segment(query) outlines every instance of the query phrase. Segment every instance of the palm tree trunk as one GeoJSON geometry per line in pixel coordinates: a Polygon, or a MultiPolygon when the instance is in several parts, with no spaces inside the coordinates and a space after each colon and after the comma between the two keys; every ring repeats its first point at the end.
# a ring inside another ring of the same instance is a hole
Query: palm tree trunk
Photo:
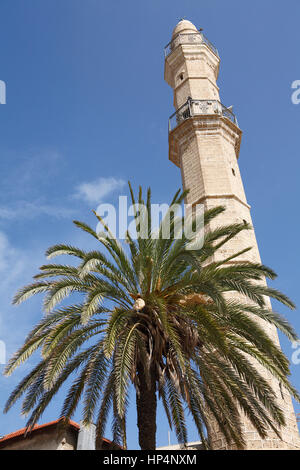
{"type": "Polygon", "coordinates": [[[139,443],[141,450],[155,450],[156,446],[156,411],[157,407],[156,386],[154,371],[151,371],[150,384],[147,383],[145,376],[143,365],[138,365],[137,369],[140,387],[139,394],[136,395],[137,415],[137,421],[139,433],[139,443]]]}

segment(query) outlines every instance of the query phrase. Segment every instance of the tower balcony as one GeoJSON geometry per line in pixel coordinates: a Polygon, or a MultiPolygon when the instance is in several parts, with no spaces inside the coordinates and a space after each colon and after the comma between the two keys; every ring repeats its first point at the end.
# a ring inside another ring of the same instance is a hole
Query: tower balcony
{"type": "Polygon", "coordinates": [[[181,162],[181,151],[180,146],[182,142],[188,142],[190,137],[201,136],[204,138],[208,135],[226,135],[229,142],[231,142],[235,149],[236,157],[239,157],[240,146],[242,133],[238,125],[237,119],[231,109],[226,107],[219,100],[195,100],[189,97],[187,102],[178,109],[169,119],[169,159],[180,168],[181,162]]]}
{"type": "Polygon", "coordinates": [[[216,100],[196,100],[189,98],[186,103],[179,108],[169,119],[169,133],[173,131],[176,127],[184,121],[192,117],[202,115],[217,115],[222,116],[230,120],[234,124],[238,127],[238,123],[236,117],[230,108],[225,107],[220,101],[216,100]]]}
{"type": "Polygon", "coordinates": [[[164,49],[165,58],[169,56],[177,47],[184,44],[192,45],[201,44],[205,44],[218,58],[219,56],[218,51],[214,45],[207,39],[203,33],[199,31],[194,33],[180,33],[175,36],[167,45],[164,49]]]}

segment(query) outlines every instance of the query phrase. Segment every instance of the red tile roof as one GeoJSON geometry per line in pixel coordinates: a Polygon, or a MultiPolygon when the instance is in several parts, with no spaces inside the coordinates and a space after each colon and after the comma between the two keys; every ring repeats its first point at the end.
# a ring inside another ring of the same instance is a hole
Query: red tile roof
{"type": "MultiPolygon", "coordinates": [[[[25,427],[12,433],[8,434],[4,436],[0,439],[0,446],[5,442],[9,440],[12,440],[19,437],[23,436],[25,437],[27,427],[25,427]]],[[[31,432],[34,432],[42,430],[58,424],[64,419],[60,417],[60,419],[53,421],[40,425],[36,424],[33,428],[31,432]]],[[[69,426],[74,429],[74,430],[79,431],[80,427],[77,423],[71,420],[69,420],[68,425],[69,426]]]]}
{"type": "MultiPolygon", "coordinates": [[[[19,438],[22,436],[25,438],[26,431],[27,427],[25,427],[12,433],[6,435],[1,438],[0,439],[0,448],[7,444],[7,441],[11,441],[19,438]]],[[[62,422],[64,418],[61,418],[54,421],[49,422],[41,425],[35,425],[32,430],[31,433],[35,433],[35,432],[47,429],[50,427],[57,425],[61,422],[62,422]]],[[[79,424],[69,419],[68,423],[68,427],[78,432],[80,428],[79,424]]],[[[103,441],[108,444],[112,444],[112,442],[106,438],[102,438],[103,441]]]]}

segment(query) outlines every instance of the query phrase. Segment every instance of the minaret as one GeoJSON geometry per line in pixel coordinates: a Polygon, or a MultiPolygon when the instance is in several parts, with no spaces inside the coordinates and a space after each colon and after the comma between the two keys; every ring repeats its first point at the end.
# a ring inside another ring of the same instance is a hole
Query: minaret
{"type": "MultiPolygon", "coordinates": [[[[242,133],[232,109],[221,104],[217,82],[220,60],[217,49],[207,39],[190,21],[181,20],[174,29],[171,42],[165,47],[165,80],[174,90],[174,106],[176,111],[169,120],[169,159],[180,168],[184,189],[190,189],[186,202],[192,204],[202,203],[206,209],[221,205],[226,207],[226,211],[214,222],[215,226],[241,222],[252,224],[249,205],[246,199],[238,164],[238,160],[242,133]]],[[[300,449],[299,435],[291,398],[289,394],[262,366],[255,364],[273,386],[280,406],[284,410],[287,425],[282,431],[282,441],[274,433],[270,430],[267,440],[261,439],[250,422],[243,415],[242,419],[247,449],[300,449]]],[[[227,257],[250,246],[252,250],[234,260],[261,263],[254,230],[242,232],[233,240],[224,245],[214,260],[227,257]]],[[[230,449],[215,422],[211,421],[208,431],[212,449],[230,449]]],[[[265,331],[279,344],[276,328],[262,321],[265,331]]]]}

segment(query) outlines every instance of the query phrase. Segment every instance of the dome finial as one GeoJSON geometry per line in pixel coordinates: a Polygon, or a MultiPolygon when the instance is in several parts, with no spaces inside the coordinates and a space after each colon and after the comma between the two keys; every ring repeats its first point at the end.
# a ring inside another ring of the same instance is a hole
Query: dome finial
{"type": "Polygon", "coordinates": [[[191,22],[185,18],[182,18],[178,23],[173,31],[172,37],[173,36],[174,38],[177,34],[182,33],[193,33],[197,32],[197,29],[195,25],[191,22]]]}

